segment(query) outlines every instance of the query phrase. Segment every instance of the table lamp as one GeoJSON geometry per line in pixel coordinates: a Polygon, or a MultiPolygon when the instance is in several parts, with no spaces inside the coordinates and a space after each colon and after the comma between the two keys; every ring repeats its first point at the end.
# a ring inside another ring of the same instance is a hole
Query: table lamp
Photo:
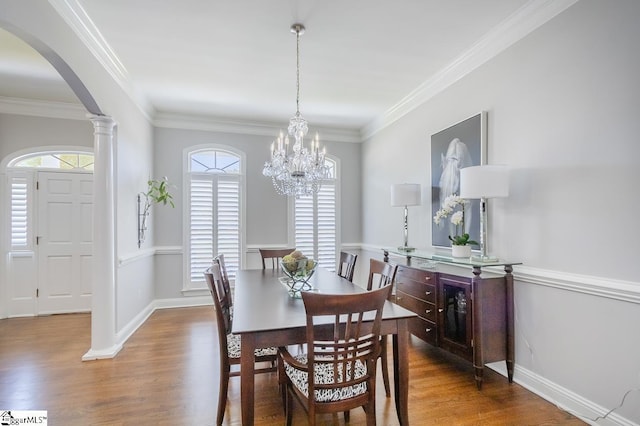
{"type": "Polygon", "coordinates": [[[487,213],[486,209],[487,199],[492,198],[496,198],[507,197],[509,184],[508,179],[508,170],[507,166],[501,165],[483,165],[479,166],[467,167],[460,170],[460,197],[464,199],[480,199],[480,211],[481,215],[480,230],[480,238],[481,254],[479,259],[473,260],[490,261],[494,261],[499,260],[495,257],[491,257],[487,255],[487,213]]]}
{"type": "Polygon", "coordinates": [[[420,184],[406,184],[393,184],[391,187],[391,206],[396,207],[404,207],[404,246],[398,248],[399,250],[409,252],[415,250],[414,248],[408,246],[408,206],[415,206],[421,204],[421,188],[420,184]]]}

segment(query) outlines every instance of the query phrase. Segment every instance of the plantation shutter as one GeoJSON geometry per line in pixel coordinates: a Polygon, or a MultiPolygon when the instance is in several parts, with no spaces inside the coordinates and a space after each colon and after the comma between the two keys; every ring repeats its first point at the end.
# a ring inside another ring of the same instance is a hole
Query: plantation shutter
{"type": "Polygon", "coordinates": [[[218,182],[217,219],[218,219],[217,228],[218,231],[216,240],[217,242],[216,253],[223,253],[226,265],[230,279],[234,279],[240,263],[240,235],[241,231],[240,227],[241,223],[240,218],[240,185],[237,179],[227,180],[221,176],[218,182]]]}
{"type": "Polygon", "coordinates": [[[190,282],[199,282],[204,281],[203,273],[211,264],[214,254],[213,240],[214,232],[214,207],[213,181],[211,176],[192,176],[190,186],[190,282]]]}
{"type": "Polygon", "coordinates": [[[225,257],[225,262],[230,279],[235,278],[235,274],[240,265],[240,245],[241,229],[240,206],[240,183],[237,175],[208,174],[193,174],[191,177],[190,190],[190,257],[189,266],[191,283],[204,283],[203,273],[211,264],[213,258],[219,253],[223,253],[225,257]]]}
{"type": "Polygon", "coordinates": [[[31,233],[29,219],[28,197],[29,191],[29,180],[23,176],[15,176],[10,178],[11,208],[10,218],[11,250],[23,250],[31,248],[31,233]]]}
{"type": "Polygon", "coordinates": [[[318,252],[317,259],[322,266],[332,271],[335,271],[336,259],[336,188],[334,182],[323,184],[317,195],[317,248],[318,252]]]}
{"type": "Polygon", "coordinates": [[[323,184],[318,194],[312,196],[297,198],[294,203],[294,214],[295,242],[296,248],[308,256],[313,256],[321,266],[331,271],[335,271],[336,261],[336,186],[334,180],[323,184]]]}
{"type": "Polygon", "coordinates": [[[302,197],[295,200],[295,248],[300,251],[308,257],[312,257],[317,260],[319,259],[315,250],[315,225],[314,202],[314,197],[310,196],[302,197]]]}

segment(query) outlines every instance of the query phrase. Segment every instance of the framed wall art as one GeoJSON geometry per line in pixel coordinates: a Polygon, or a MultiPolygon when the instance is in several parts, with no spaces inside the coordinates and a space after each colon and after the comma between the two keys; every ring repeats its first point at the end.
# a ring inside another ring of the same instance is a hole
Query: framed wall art
{"type": "MultiPolygon", "coordinates": [[[[437,247],[451,247],[451,242],[448,237],[452,232],[449,221],[436,225],[433,221],[433,217],[443,204],[446,197],[453,194],[459,194],[460,172],[461,168],[486,164],[486,113],[484,111],[449,127],[431,136],[431,195],[432,213],[431,217],[432,233],[432,246],[437,247]]],[[[479,200],[470,200],[470,204],[465,211],[465,231],[470,234],[471,240],[480,241],[480,205],[479,200]]]]}

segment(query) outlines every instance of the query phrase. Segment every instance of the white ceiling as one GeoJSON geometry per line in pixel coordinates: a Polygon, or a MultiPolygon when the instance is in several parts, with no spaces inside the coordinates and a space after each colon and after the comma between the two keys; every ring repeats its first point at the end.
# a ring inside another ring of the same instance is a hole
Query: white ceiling
{"type": "MultiPolygon", "coordinates": [[[[544,0],[257,0],[65,0],[56,4],[70,4],[86,13],[84,20],[112,51],[111,59],[121,63],[127,82],[153,106],[151,113],[181,113],[266,122],[286,122],[295,112],[296,85],[295,36],[289,30],[292,23],[303,23],[307,30],[301,38],[301,112],[311,124],[349,129],[360,129],[407,101],[421,87],[492,40],[491,36],[522,23],[525,15],[539,12],[549,2],[544,0]]],[[[0,97],[72,102],[78,101],[49,64],[21,41],[0,29],[0,97]]]]}

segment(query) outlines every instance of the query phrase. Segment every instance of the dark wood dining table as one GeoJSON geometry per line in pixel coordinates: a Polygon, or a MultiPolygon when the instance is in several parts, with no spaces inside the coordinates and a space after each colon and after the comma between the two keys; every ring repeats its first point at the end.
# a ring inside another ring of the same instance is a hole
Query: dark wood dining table
{"type": "MultiPolygon", "coordinates": [[[[254,351],[258,347],[283,346],[305,343],[306,339],[305,329],[306,321],[304,305],[301,299],[290,297],[286,287],[279,281],[283,276],[278,270],[240,270],[236,273],[232,332],[241,336],[241,395],[242,425],[254,425],[254,376],[255,372],[254,351]]],[[[393,336],[394,397],[398,419],[401,425],[408,425],[408,382],[409,378],[408,359],[408,346],[409,342],[408,319],[417,315],[387,300],[384,307],[381,330],[381,334],[393,336]]],[[[365,289],[325,269],[318,267],[309,281],[314,291],[329,294],[363,293],[365,289]]]]}

